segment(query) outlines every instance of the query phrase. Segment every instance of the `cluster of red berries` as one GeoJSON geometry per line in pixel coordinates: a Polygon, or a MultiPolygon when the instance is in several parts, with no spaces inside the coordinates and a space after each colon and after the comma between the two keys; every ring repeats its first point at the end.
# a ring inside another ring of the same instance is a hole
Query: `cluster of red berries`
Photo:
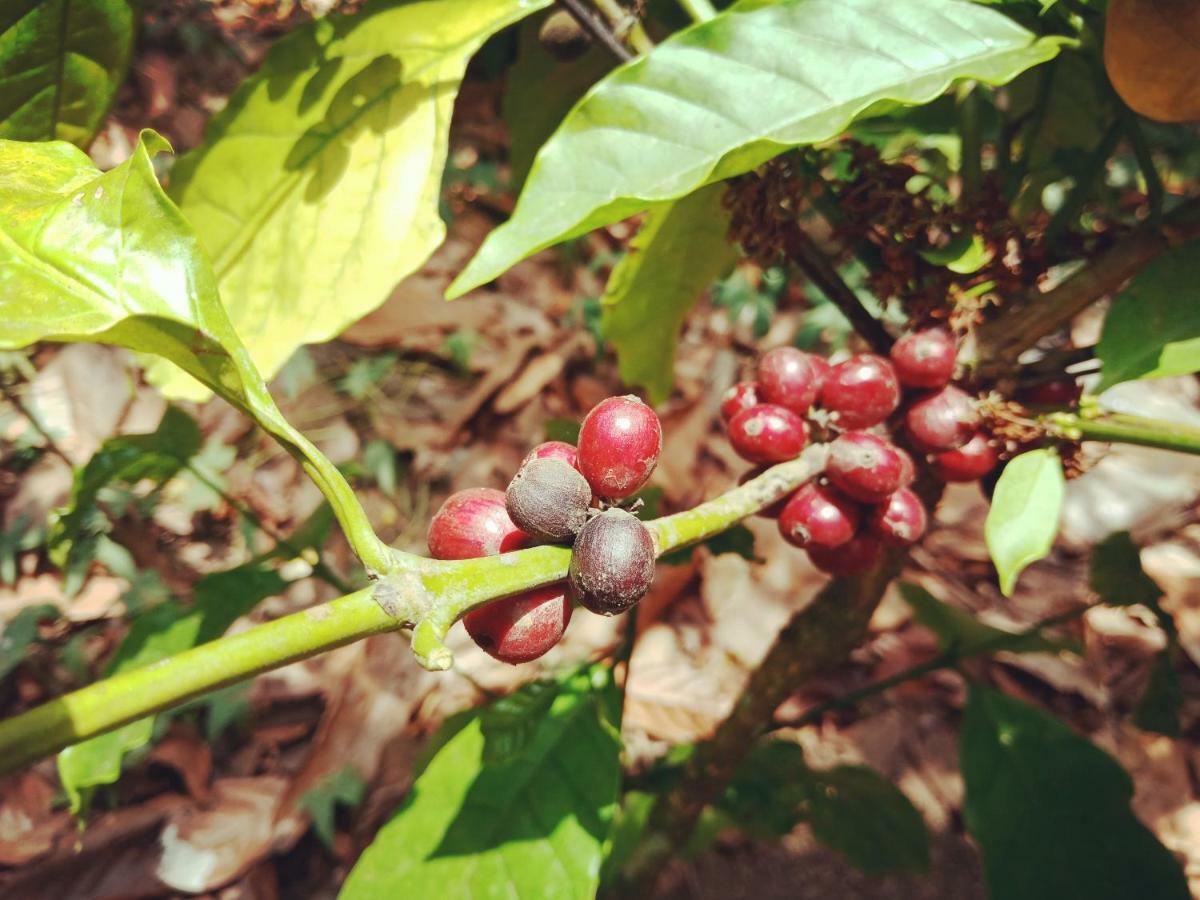
{"type": "Polygon", "coordinates": [[[909,448],[922,455],[933,473],[945,482],[966,482],[981,478],[997,466],[997,452],[983,430],[975,399],[953,383],[958,343],[949,329],[935,327],[907,333],[894,343],[889,358],[863,353],[831,366],[822,358],[788,347],[773,349],[759,360],[756,380],[737,383],[727,393],[720,408],[733,449],[746,460],[758,464],[774,464],[797,457],[808,443],[813,426],[832,436],[825,473],[763,512],[778,520],[781,533],[789,542],[806,550],[815,566],[829,574],[844,575],[865,571],[875,563],[883,545],[907,545],[919,539],[927,525],[927,513],[920,499],[909,487],[915,476],[913,460],[906,451],[889,440],[889,426],[901,426],[909,448]]]}
{"type": "Polygon", "coordinates": [[[574,544],[568,580],[493,601],[465,615],[463,624],[475,643],[499,661],[515,664],[539,658],[560,640],[570,620],[574,597],[587,609],[605,616],[629,610],[650,589],[657,551],[651,534],[635,516],[615,504],[639,491],[656,467],[662,445],[661,425],[655,413],[635,396],[608,398],[591,409],[581,426],[577,447],[557,440],[539,444],[526,456],[506,492],[482,487],[451,494],[433,518],[428,531],[428,546],[434,558],[450,560],[484,557],[545,543],[574,544]]]}

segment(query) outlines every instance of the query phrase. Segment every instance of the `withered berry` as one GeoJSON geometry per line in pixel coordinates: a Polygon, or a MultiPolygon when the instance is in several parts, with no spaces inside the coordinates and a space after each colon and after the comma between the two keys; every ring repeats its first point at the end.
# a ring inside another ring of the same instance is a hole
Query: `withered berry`
{"type": "Polygon", "coordinates": [[[521,467],[506,491],[506,507],[511,518],[520,528],[532,537],[543,542],[561,542],[571,540],[586,523],[592,492],[588,483],[578,471],[560,459],[542,458],[533,460],[521,467]]]}
{"type": "Polygon", "coordinates": [[[653,580],[655,567],[655,542],[646,527],[633,515],[618,508],[611,508],[589,520],[580,532],[574,544],[568,576],[583,605],[593,612],[603,615],[615,615],[626,611],[638,602],[648,590],[653,580]]]}
{"type": "Polygon", "coordinates": [[[578,446],[578,467],[596,495],[610,500],[628,497],[642,487],[655,469],[662,447],[662,434],[660,422],[653,410],[635,396],[629,395],[602,400],[586,416],[581,427],[578,446]]]}

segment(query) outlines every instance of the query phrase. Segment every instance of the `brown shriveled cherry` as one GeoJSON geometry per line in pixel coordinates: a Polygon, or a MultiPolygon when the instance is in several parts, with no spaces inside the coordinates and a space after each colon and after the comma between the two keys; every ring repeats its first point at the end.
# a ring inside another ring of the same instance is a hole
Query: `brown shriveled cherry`
{"type": "Polygon", "coordinates": [[[858,354],[832,367],[820,391],[819,404],[831,413],[832,422],[842,428],[849,430],[869,427],[883,421],[898,407],[900,400],[900,387],[891,363],[882,357],[870,354],[858,354]]]}
{"type": "Polygon", "coordinates": [[[931,463],[934,473],[944,482],[970,482],[981,478],[988,473],[998,464],[998,454],[984,433],[978,431],[969,441],[959,448],[935,454],[931,457],[931,463]]]}
{"type": "Polygon", "coordinates": [[[811,361],[813,357],[793,347],[779,347],[769,351],[760,358],[757,371],[760,398],[765,402],[782,406],[799,414],[805,414],[816,399],[820,385],[820,374],[811,361]]]}
{"type": "Polygon", "coordinates": [[[809,482],[794,493],[779,517],[779,531],[789,543],[802,548],[818,545],[830,547],[843,544],[851,540],[858,530],[861,512],[854,502],[834,488],[809,482]]]}
{"type": "Polygon", "coordinates": [[[535,539],[546,542],[560,542],[572,539],[586,522],[592,495],[591,487],[578,471],[560,459],[540,458],[529,461],[517,473],[506,491],[506,507],[511,518],[521,529],[535,539]]]}
{"type": "Polygon", "coordinates": [[[940,390],[922,397],[912,404],[905,414],[905,426],[915,446],[925,452],[934,452],[956,448],[966,443],[975,432],[979,423],[979,417],[971,397],[967,393],[951,384],[940,390]]]}
{"type": "Polygon", "coordinates": [[[896,447],[869,432],[845,432],[832,442],[825,473],[831,483],[853,499],[868,503],[880,503],[901,486],[904,475],[904,465],[896,447]]]}
{"type": "MultiPolygon", "coordinates": [[[[777,519],[794,493],[785,496],[754,514],[758,517],[775,520],[777,519]]],[[[766,471],[767,467],[761,466],[750,470],[740,476],[737,483],[741,486],[766,471]]]]}
{"type": "Polygon", "coordinates": [[[504,492],[489,488],[473,488],[457,492],[448,497],[431,520],[427,535],[428,545],[433,558],[448,560],[469,559],[498,554],[527,547],[532,543],[532,539],[513,522],[507,511],[504,492]]]}
{"type": "Polygon", "coordinates": [[[884,543],[895,546],[902,546],[912,544],[924,534],[927,526],[927,513],[919,497],[912,491],[907,488],[900,488],[885,501],[872,509],[868,522],[872,532],[881,538],[884,543]]]}
{"type": "Polygon", "coordinates": [[[468,633],[479,647],[499,661],[514,665],[537,659],[559,642],[571,618],[572,606],[568,587],[564,582],[538,588],[491,602],[466,614],[463,623],[468,633]]]}
{"type": "Polygon", "coordinates": [[[575,446],[563,441],[548,441],[537,445],[529,451],[521,463],[522,467],[534,459],[551,458],[560,460],[575,468],[577,464],[577,450],[575,446]]]}
{"type": "Polygon", "coordinates": [[[733,385],[724,393],[720,407],[720,414],[723,421],[728,422],[739,412],[758,404],[760,400],[759,386],[755,381],[742,381],[733,385]]]}
{"type": "Polygon", "coordinates": [[[808,556],[816,568],[828,574],[836,576],[848,576],[862,573],[872,568],[879,559],[881,547],[879,539],[872,534],[860,533],[847,542],[834,547],[814,545],[807,548],[808,556]]]}
{"type": "Polygon", "coordinates": [[[913,388],[939,388],[949,383],[953,375],[956,363],[957,343],[952,333],[944,327],[932,327],[908,333],[899,338],[891,349],[890,355],[896,375],[902,386],[913,388]]]}
{"type": "Polygon", "coordinates": [[[628,497],[642,487],[655,469],[662,446],[662,434],[660,422],[653,410],[634,395],[603,400],[589,412],[582,423],[578,445],[578,467],[597,496],[612,500],[628,497]]]}
{"type": "Polygon", "coordinates": [[[655,542],[646,527],[632,514],[614,507],[590,519],[579,533],[574,545],[569,570],[569,578],[583,605],[591,611],[603,615],[615,615],[626,611],[638,602],[648,590],[653,580],[655,567],[655,542]]]}
{"type": "Polygon", "coordinates": [[[758,404],[735,415],[728,425],[728,434],[731,445],[742,458],[754,463],[776,463],[795,458],[804,449],[808,439],[808,426],[800,416],[788,409],[772,404],[758,404]]]}
{"type": "Polygon", "coordinates": [[[1035,406],[1058,407],[1072,406],[1078,403],[1082,393],[1082,386],[1073,378],[1066,377],[1036,384],[1024,386],[1018,389],[1016,396],[1021,402],[1035,406]]]}

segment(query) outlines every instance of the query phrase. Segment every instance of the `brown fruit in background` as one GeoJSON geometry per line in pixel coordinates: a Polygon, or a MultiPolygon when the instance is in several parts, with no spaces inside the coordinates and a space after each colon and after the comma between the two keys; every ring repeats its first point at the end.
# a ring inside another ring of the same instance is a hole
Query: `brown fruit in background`
{"type": "Polygon", "coordinates": [[[1186,122],[1200,119],[1200,3],[1195,0],[1110,0],[1107,14],[1104,56],[1109,79],[1122,99],[1139,114],[1163,122],[1186,122]]]}

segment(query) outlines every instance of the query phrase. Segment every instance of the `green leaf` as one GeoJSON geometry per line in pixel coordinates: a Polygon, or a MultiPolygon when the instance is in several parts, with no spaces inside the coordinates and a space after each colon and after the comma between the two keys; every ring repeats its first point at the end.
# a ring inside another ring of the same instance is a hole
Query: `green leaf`
{"type": "Polygon", "coordinates": [[[703,292],[729,271],[737,260],[737,251],[728,241],[729,213],[722,205],[723,185],[713,184],[675,202],[655,207],[647,216],[624,257],[613,270],[601,299],[603,336],[617,351],[620,375],[627,384],[645,387],[652,404],[659,404],[668,398],[674,385],[674,357],[680,329],[686,317],[703,292]]]}
{"type": "Polygon", "coordinates": [[[591,898],[595,895],[604,848],[609,838],[620,782],[618,721],[619,697],[608,669],[595,666],[555,683],[556,693],[547,710],[538,716],[535,732],[511,757],[486,765],[483,714],[477,710],[445,725],[439,748],[417,780],[399,813],[381,829],[355,866],[340,893],[341,899],[391,897],[591,898]]]}
{"type": "Polygon", "coordinates": [[[0,138],[31,141],[65,140],[84,148],[99,128],[129,65],[138,10],[133,0],[8,0],[0,15],[0,104],[0,138]]]}
{"type": "Polygon", "coordinates": [[[333,850],[335,810],[338,805],[356,807],[362,802],[367,784],[366,780],[351,766],[344,766],[302,794],[298,804],[299,808],[307,812],[311,817],[314,831],[328,850],[333,850]]]}
{"type": "Polygon", "coordinates": [[[1146,574],[1142,566],[1139,551],[1128,532],[1116,532],[1094,547],[1089,566],[1089,585],[1100,597],[1104,603],[1115,606],[1142,604],[1155,609],[1163,593],[1158,584],[1146,574]]]}
{"type": "Polygon", "coordinates": [[[979,270],[990,258],[990,253],[979,236],[969,233],[963,233],[950,241],[945,247],[918,251],[921,257],[932,264],[943,266],[953,272],[960,274],[970,274],[979,270]]]}
{"type": "Polygon", "coordinates": [[[999,575],[1001,592],[1006,596],[1011,596],[1018,576],[1028,565],[1044,557],[1051,548],[1058,529],[1065,484],[1060,457],[1052,447],[1025,452],[1016,457],[1006,465],[997,483],[985,524],[985,538],[989,552],[999,575]]]}
{"type": "MultiPolygon", "coordinates": [[[[239,617],[248,612],[264,598],[280,593],[287,584],[274,570],[250,564],[206,576],[195,585],[193,606],[190,611],[171,600],[137,617],[106,670],[105,677],[140,668],[220,636],[239,617]]],[[[92,789],[99,785],[115,783],[119,777],[125,756],[145,746],[153,735],[155,716],[149,716],[65,749],[58,756],[57,762],[60,779],[68,795],[72,812],[78,814],[86,808],[92,789]]]]}
{"type": "Polygon", "coordinates": [[[0,682],[23,660],[26,648],[37,639],[37,627],[40,622],[59,617],[58,608],[51,604],[39,604],[21,609],[10,621],[0,626],[0,682]]]}
{"type": "MultiPolygon", "coordinates": [[[[243,83],[208,128],[204,145],[180,160],[172,173],[170,192],[194,226],[210,256],[232,318],[258,368],[270,378],[300,344],[326,341],[382,303],[398,282],[421,265],[445,236],[437,209],[453,105],[468,59],[491,34],[548,4],[549,0],[395,0],[370,5],[355,15],[332,15],[300,27],[275,44],[257,73],[243,83]]],[[[172,373],[157,372],[154,379],[170,393],[187,388],[172,373]]]]}
{"type": "Polygon", "coordinates": [[[520,690],[496,700],[479,711],[480,728],[484,741],[483,761],[485,765],[500,763],[520,753],[536,735],[541,721],[560,692],[559,685],[552,681],[540,681],[530,683],[520,690]]]}
{"type": "Polygon", "coordinates": [[[76,471],[68,505],[54,513],[48,535],[48,546],[51,558],[61,569],[71,567],[76,541],[95,516],[98,496],[103,488],[116,483],[134,485],[143,479],[150,480],[160,487],[175,476],[201,448],[202,439],[198,424],[186,413],[170,405],[155,431],[149,434],[123,435],[107,439],[83,468],[76,471]]]}
{"type": "Polygon", "coordinates": [[[1133,722],[1138,728],[1171,737],[1181,737],[1181,713],[1183,702],[1183,692],[1175,665],[1176,645],[1172,640],[1171,645],[1157,653],[1151,666],[1150,675],[1133,715],[1133,722]]]}
{"type": "Polygon", "coordinates": [[[1194,240],[1169,251],[1137,274],[1115,298],[1105,320],[1096,354],[1102,363],[1101,378],[1097,393],[1123,381],[1200,372],[1200,304],[1188,301],[1200,279],[1200,240],[1194,240]]]}
{"type": "Polygon", "coordinates": [[[887,105],[928,103],[961,77],[998,84],[1057,54],[1061,38],[1039,38],[999,13],[961,0],[927,0],[907,5],[875,0],[783,0],[777,3],[744,2],[706,22],[671,35],[650,53],[618,68],[588,92],[538,154],[512,219],[490,235],[477,255],[448,289],[453,298],[491,280],[519,260],[539,250],[749,170],[790,147],[834,138],[858,115],[887,105]]]}
{"type": "Polygon", "coordinates": [[[1048,714],[987,687],[973,683],[962,726],[960,756],[966,791],[964,814],[967,827],[982,849],[989,900],[1061,900],[1080,897],[1090,900],[1128,900],[1133,897],[1184,900],[1191,895],[1177,860],[1131,812],[1132,781],[1115,760],[1048,714]]]}
{"type": "Polygon", "coordinates": [[[1012,633],[986,625],[967,613],[943,603],[919,586],[903,582],[899,586],[904,600],[912,607],[916,621],[937,634],[940,650],[954,652],[961,658],[1004,651],[1019,653],[1030,652],[1044,652],[1055,653],[1071,647],[1066,643],[1049,639],[1039,633],[1012,633]]]}

